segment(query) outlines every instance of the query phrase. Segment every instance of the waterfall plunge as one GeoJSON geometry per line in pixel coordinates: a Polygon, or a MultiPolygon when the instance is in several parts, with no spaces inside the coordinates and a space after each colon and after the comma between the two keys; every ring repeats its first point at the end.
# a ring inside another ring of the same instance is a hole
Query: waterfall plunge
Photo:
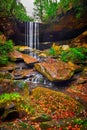
{"type": "Polygon", "coordinates": [[[35,22],[25,22],[25,45],[31,47],[29,48],[39,49],[39,23],[35,22]]]}

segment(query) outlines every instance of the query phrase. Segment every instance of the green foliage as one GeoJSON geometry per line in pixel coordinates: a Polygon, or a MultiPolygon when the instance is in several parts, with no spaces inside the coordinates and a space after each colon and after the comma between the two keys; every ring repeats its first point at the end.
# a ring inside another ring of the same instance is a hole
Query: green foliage
{"type": "Polygon", "coordinates": [[[80,0],[60,0],[59,2],[56,0],[55,1],[51,0],[35,0],[34,3],[34,7],[35,5],[34,10],[35,10],[34,12],[35,18],[45,22],[52,21],[54,18],[55,20],[56,14],[57,16],[57,11],[58,9],[61,10],[61,13],[65,13],[66,12],[72,8],[74,8],[76,12],[76,17],[79,18],[81,17],[84,9],[84,5],[82,4],[85,3],[80,0]]]}
{"type": "Polygon", "coordinates": [[[78,118],[74,120],[74,123],[79,125],[83,125],[83,126],[87,127],[87,119],[83,119],[83,120],[80,118],[78,118]]]}
{"type": "Polygon", "coordinates": [[[57,8],[58,4],[57,0],[55,2],[51,0],[35,0],[34,3],[35,9],[34,7],[34,12],[35,18],[40,20],[43,21],[48,21],[48,20],[56,15],[57,8]]]}
{"type": "Polygon", "coordinates": [[[84,63],[87,59],[87,55],[86,57],[87,53],[87,48],[81,47],[71,48],[64,50],[63,49],[63,48],[59,46],[60,47],[58,47],[54,45],[49,49],[48,54],[48,55],[53,56],[55,56],[59,58],[63,61],[66,62],[70,61],[76,63],[84,63]]]}
{"type": "Polygon", "coordinates": [[[22,21],[33,21],[33,18],[32,18],[28,16],[27,17],[26,11],[22,4],[21,3],[17,3],[19,4],[15,5],[15,8],[13,13],[16,17],[18,19],[22,21]]]}
{"type": "Polygon", "coordinates": [[[52,46],[49,50],[48,55],[55,56],[56,54],[56,52],[54,48],[52,46]]]}
{"type": "Polygon", "coordinates": [[[9,59],[8,54],[9,52],[13,51],[14,47],[13,42],[11,40],[7,40],[9,41],[5,41],[3,44],[0,40],[0,64],[5,65],[3,64],[7,64],[9,59]]]}
{"type": "Polygon", "coordinates": [[[15,16],[14,17],[22,21],[29,21],[27,20],[32,21],[33,21],[33,18],[32,18],[28,16],[27,15],[26,10],[23,5],[19,2],[16,1],[18,0],[2,0],[4,1],[0,1],[0,16],[5,17],[6,16],[11,17],[15,16]]]}
{"type": "Polygon", "coordinates": [[[18,101],[23,100],[20,94],[16,93],[11,93],[9,94],[5,93],[1,95],[0,96],[0,107],[3,103],[4,104],[11,101],[15,101],[16,99],[16,102],[20,102],[18,101]]]}
{"type": "Polygon", "coordinates": [[[0,32],[0,36],[2,34],[1,30],[0,32]]]}
{"type": "Polygon", "coordinates": [[[58,8],[58,4],[56,0],[56,2],[49,1],[48,3],[46,0],[44,8],[45,12],[44,10],[45,13],[44,14],[43,21],[53,20],[51,19],[53,18],[57,15],[56,14],[58,8]]]}
{"type": "Polygon", "coordinates": [[[1,56],[0,57],[0,64],[4,65],[8,63],[8,56],[4,55],[3,55],[1,56]]]}
{"type": "Polygon", "coordinates": [[[24,122],[20,122],[20,126],[22,126],[22,128],[25,128],[23,129],[27,128],[28,124],[24,122]]]}
{"type": "Polygon", "coordinates": [[[63,12],[65,12],[69,10],[70,8],[74,8],[76,12],[76,18],[80,18],[82,15],[84,11],[86,5],[83,4],[85,3],[81,0],[60,0],[59,5],[58,3],[58,7],[62,9],[63,12]]]}
{"type": "Polygon", "coordinates": [[[34,16],[36,20],[40,20],[43,21],[43,16],[44,4],[44,0],[35,0],[34,3],[34,7],[35,5],[34,10],[34,16]]]}
{"type": "Polygon", "coordinates": [[[21,110],[27,112],[29,115],[29,113],[33,113],[34,111],[34,109],[30,106],[28,106],[30,105],[26,103],[26,102],[19,93],[15,92],[11,93],[5,93],[1,95],[0,96],[0,106],[6,105],[12,103],[10,102],[14,102],[18,110],[21,111],[21,110]]]}
{"type": "Polygon", "coordinates": [[[79,62],[84,63],[84,60],[87,60],[86,53],[87,53],[87,49],[85,48],[71,48],[68,50],[63,50],[60,55],[61,60],[63,60],[65,62],[71,61],[74,62],[79,62]]]}

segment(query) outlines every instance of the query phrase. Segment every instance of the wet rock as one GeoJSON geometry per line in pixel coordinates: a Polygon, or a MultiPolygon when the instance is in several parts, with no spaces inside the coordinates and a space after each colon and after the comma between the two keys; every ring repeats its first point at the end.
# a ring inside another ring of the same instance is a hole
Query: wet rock
{"type": "Polygon", "coordinates": [[[13,70],[18,66],[14,63],[8,63],[6,66],[0,67],[0,71],[3,71],[1,70],[6,71],[12,71],[13,70]]]}
{"type": "Polygon", "coordinates": [[[14,50],[14,51],[9,53],[9,56],[12,61],[16,61],[18,59],[22,59],[22,53],[21,53],[18,51],[14,50]]]}
{"type": "Polygon", "coordinates": [[[27,64],[32,64],[37,62],[39,61],[35,58],[33,58],[33,57],[26,54],[22,54],[22,53],[16,50],[14,50],[14,51],[9,53],[9,56],[11,60],[16,61],[18,59],[20,59],[25,60],[23,61],[27,64]]]}
{"type": "Polygon", "coordinates": [[[16,80],[18,81],[14,81],[14,85],[12,86],[14,86],[13,90],[14,92],[18,92],[26,99],[27,99],[31,90],[30,89],[27,83],[26,83],[22,80],[16,80]]]}
{"type": "Polygon", "coordinates": [[[35,58],[33,58],[33,57],[26,54],[22,54],[23,59],[26,64],[33,64],[37,62],[39,61],[35,58]]]}
{"type": "Polygon", "coordinates": [[[30,92],[29,85],[28,84],[21,80],[17,80],[19,81],[15,80],[5,79],[1,79],[0,82],[0,94],[6,93],[17,92],[21,94],[23,97],[24,95],[26,99],[29,95],[29,90],[30,92]]]}
{"type": "Polygon", "coordinates": [[[31,48],[27,46],[15,46],[15,49],[21,52],[26,51],[24,50],[29,50],[31,48]]]}
{"type": "Polygon", "coordinates": [[[20,70],[14,70],[12,73],[12,74],[14,78],[15,79],[19,79],[28,77],[33,74],[35,74],[35,71],[32,69],[24,69],[20,70]]]}
{"type": "Polygon", "coordinates": [[[49,59],[51,60],[47,60],[46,62],[38,63],[35,64],[35,69],[42,74],[51,81],[63,81],[68,80],[74,75],[75,69],[76,71],[79,67],[78,66],[71,63],[66,63],[61,61],[57,61],[53,59],[49,59]]]}

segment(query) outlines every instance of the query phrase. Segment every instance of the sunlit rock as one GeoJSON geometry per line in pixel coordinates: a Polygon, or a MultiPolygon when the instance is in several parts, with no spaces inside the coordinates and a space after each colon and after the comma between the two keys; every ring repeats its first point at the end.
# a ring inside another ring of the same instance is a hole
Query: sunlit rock
{"type": "Polygon", "coordinates": [[[69,80],[73,75],[75,71],[75,70],[79,68],[78,66],[71,63],[66,63],[61,61],[57,61],[53,59],[49,59],[51,60],[47,60],[46,62],[38,63],[35,64],[35,69],[46,77],[51,81],[62,81],[69,80]]]}
{"type": "Polygon", "coordinates": [[[29,50],[31,48],[27,46],[15,46],[15,49],[22,52],[26,50],[29,50]]]}
{"type": "Polygon", "coordinates": [[[15,50],[9,53],[9,55],[10,59],[14,61],[16,61],[16,59],[22,59],[22,53],[21,53],[18,51],[15,50]]]}
{"type": "Polygon", "coordinates": [[[33,64],[37,62],[39,61],[35,58],[33,58],[33,57],[26,54],[22,54],[22,57],[25,63],[28,64],[33,64]]]}
{"type": "Polygon", "coordinates": [[[14,51],[9,53],[9,56],[11,60],[15,60],[15,62],[18,58],[19,59],[25,60],[23,61],[27,64],[31,64],[39,61],[35,58],[33,58],[33,57],[26,54],[22,54],[22,53],[16,50],[14,50],[14,51]]]}

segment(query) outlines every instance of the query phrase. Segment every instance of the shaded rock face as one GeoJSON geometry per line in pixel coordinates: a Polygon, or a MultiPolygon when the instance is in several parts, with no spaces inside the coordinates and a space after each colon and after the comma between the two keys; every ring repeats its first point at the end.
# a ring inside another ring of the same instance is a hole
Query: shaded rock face
{"type": "Polygon", "coordinates": [[[14,120],[18,118],[19,118],[19,112],[16,110],[8,110],[7,112],[6,110],[2,117],[2,121],[9,121],[14,120]]]}
{"type": "Polygon", "coordinates": [[[74,10],[72,9],[70,10],[63,15],[63,16],[57,19],[59,20],[53,23],[51,23],[47,25],[39,25],[41,26],[40,29],[40,39],[41,37],[40,42],[42,38],[43,43],[44,42],[50,42],[48,41],[52,42],[56,42],[62,40],[67,40],[75,37],[79,35],[84,31],[87,29],[87,18],[86,11],[80,19],[76,18],[76,16],[74,15],[76,15],[74,10]]]}
{"type": "Polygon", "coordinates": [[[69,88],[66,89],[66,92],[71,96],[74,98],[75,98],[81,102],[83,105],[84,103],[84,105],[86,108],[87,111],[87,104],[86,106],[87,102],[87,67],[85,67],[82,72],[79,73],[79,75],[75,75],[74,78],[73,82],[72,83],[69,88]]]}
{"type": "MultiPolygon", "coordinates": [[[[49,23],[39,23],[39,40],[40,44],[42,42],[56,42],[58,41],[71,39],[76,37],[81,34],[81,33],[87,29],[87,14],[86,16],[87,8],[86,10],[80,19],[78,18],[76,18],[76,11],[73,9],[68,10],[65,14],[62,15],[60,14],[58,14],[58,17],[56,16],[57,17],[55,21],[52,24],[51,20],[49,23]],[[61,15],[61,17],[59,16],[61,15]]],[[[14,43],[18,44],[25,45],[25,23],[23,22],[17,21],[17,25],[15,33],[11,38],[16,42],[14,43]]]]}
{"type": "Polygon", "coordinates": [[[1,31],[8,37],[14,34],[15,32],[15,27],[14,29],[15,25],[14,23],[10,18],[6,17],[0,17],[0,31],[1,31]]]}
{"type": "Polygon", "coordinates": [[[75,69],[76,71],[77,66],[76,66],[72,64],[67,63],[60,61],[55,61],[51,59],[50,61],[40,63],[36,63],[35,65],[35,69],[45,76],[46,77],[51,81],[63,81],[68,80],[73,76],[75,69]]]}
{"type": "Polygon", "coordinates": [[[77,37],[71,40],[70,45],[75,46],[79,46],[87,48],[87,30],[85,31],[77,37]]]}

